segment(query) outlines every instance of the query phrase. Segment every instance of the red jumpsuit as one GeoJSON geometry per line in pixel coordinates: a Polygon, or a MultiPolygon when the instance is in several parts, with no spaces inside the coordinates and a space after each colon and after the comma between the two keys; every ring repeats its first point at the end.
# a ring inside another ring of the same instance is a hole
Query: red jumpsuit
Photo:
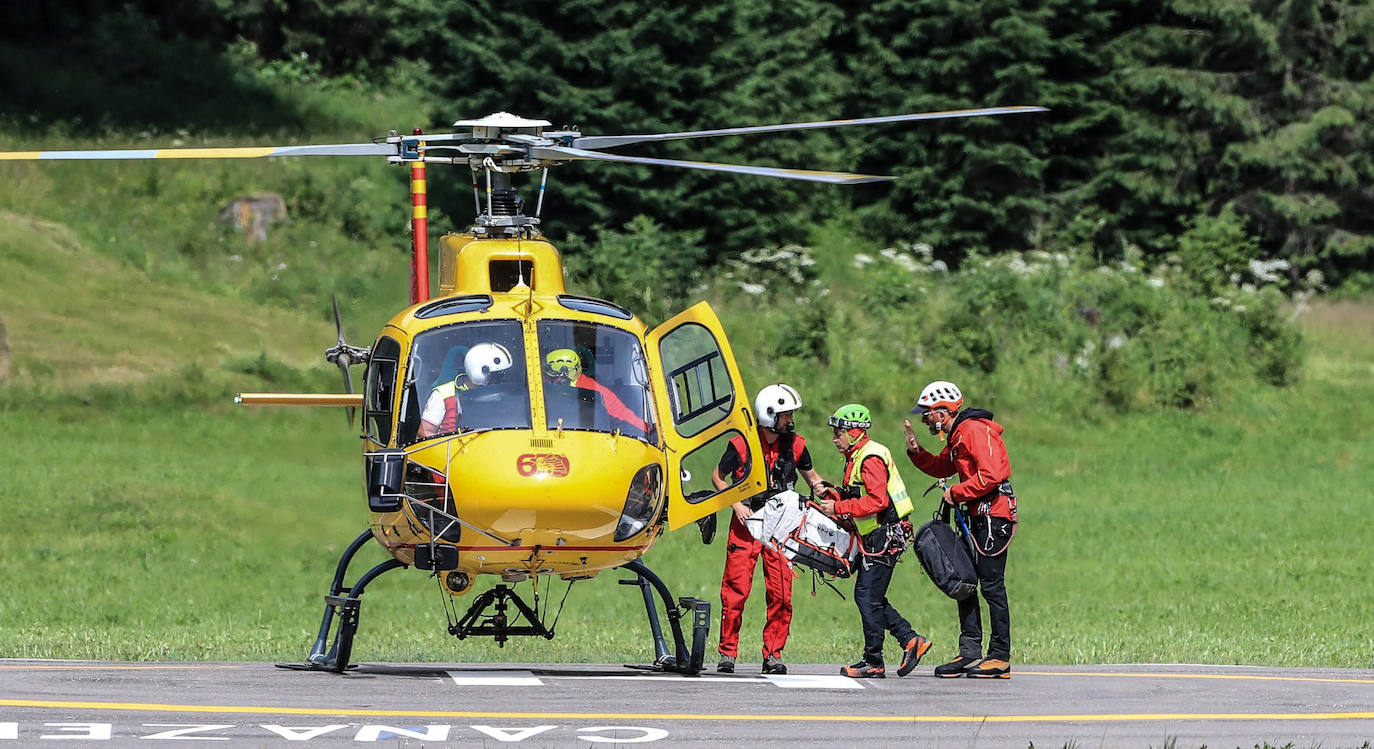
{"type": "MultiPolygon", "coordinates": [[[[779,657],[788,639],[792,614],[792,587],[793,573],[788,562],[781,554],[754,538],[732,511],[721,590],[721,613],[719,654],[733,658],[738,657],[738,642],[743,610],[751,590],[758,559],[762,555],[766,596],[766,619],[763,631],[763,658],[779,657]]],[[[797,470],[809,470],[814,467],[801,435],[779,435],[777,440],[769,444],[761,427],[759,431],[771,489],[790,489],[795,482],[797,470]],[[791,455],[779,462],[780,449],[791,436],[791,455]]],[[[727,448],[717,468],[721,476],[743,475],[742,457],[747,451],[743,438],[737,436],[727,448]]]]}

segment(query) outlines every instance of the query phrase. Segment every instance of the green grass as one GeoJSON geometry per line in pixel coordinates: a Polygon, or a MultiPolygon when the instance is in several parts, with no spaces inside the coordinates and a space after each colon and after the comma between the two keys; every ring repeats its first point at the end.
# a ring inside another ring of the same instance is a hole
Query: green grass
{"type": "MultiPolygon", "coordinates": [[[[1189,662],[1368,667],[1371,642],[1364,608],[1374,591],[1371,581],[1369,466],[1362,430],[1374,417],[1374,344],[1368,337],[1369,307],[1350,304],[1339,318],[1325,307],[1312,311],[1313,362],[1303,383],[1288,389],[1263,388],[1223,407],[1197,412],[1166,411],[1109,418],[1097,423],[1024,410],[1000,414],[1013,455],[1023,519],[1009,567],[1015,658],[1021,663],[1189,662]]],[[[218,368],[181,368],[128,385],[46,391],[21,387],[0,391],[0,431],[5,434],[0,494],[7,521],[0,530],[0,577],[8,582],[0,604],[0,657],[299,660],[312,640],[337,554],[367,523],[357,476],[356,443],[335,411],[251,409],[229,405],[237,387],[262,387],[261,367],[233,361],[218,368]]],[[[647,658],[646,631],[634,590],[614,584],[617,572],[575,586],[553,641],[514,641],[505,648],[447,637],[438,589],[422,572],[390,572],[368,590],[355,658],[376,661],[635,661],[647,658]]],[[[799,662],[840,662],[858,650],[858,614],[823,586],[814,599],[806,577],[796,581],[797,614],[787,658],[799,662]]],[[[723,547],[702,548],[690,527],[666,537],[645,559],[681,594],[716,601],[723,547]]],[[[900,567],[890,598],[946,654],[957,640],[954,610],[909,560],[900,567]]],[[[802,411],[822,474],[833,477],[839,462],[818,426],[827,406],[817,401],[802,411]]],[[[747,657],[759,644],[762,598],[747,611],[742,647],[747,657]]],[[[901,412],[879,410],[876,437],[897,445],[901,412]]],[[[331,373],[319,367],[288,386],[331,387],[331,373]]],[[[384,557],[370,547],[354,573],[384,557]]],[[[925,479],[904,468],[907,483],[920,491],[925,479]]]]}

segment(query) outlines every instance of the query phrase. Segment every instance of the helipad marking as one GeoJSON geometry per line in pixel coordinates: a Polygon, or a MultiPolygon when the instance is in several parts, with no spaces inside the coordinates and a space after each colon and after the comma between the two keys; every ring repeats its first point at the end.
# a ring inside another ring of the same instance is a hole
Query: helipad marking
{"type": "Polygon", "coordinates": [[[833,689],[862,690],[863,686],[855,680],[844,676],[836,675],[766,675],[762,677],[781,688],[796,689],[833,689]]]}
{"type": "Polygon", "coordinates": [[[543,682],[530,671],[493,671],[451,670],[446,672],[457,686],[542,686],[543,682]]]}
{"type": "Polygon", "coordinates": [[[1051,714],[1041,715],[921,715],[911,716],[758,714],[712,713],[611,713],[462,711],[336,708],[299,708],[268,706],[233,706],[0,699],[0,706],[42,708],[226,714],[388,717],[485,718],[545,720],[553,719],[576,720],[656,720],[798,722],[828,723],[843,722],[878,723],[1009,723],[1127,722],[1132,721],[1234,721],[1374,720],[1374,712],[1268,713],[1051,714]]]}
{"type": "Polygon", "coordinates": [[[848,690],[863,689],[862,685],[852,679],[837,675],[761,675],[757,677],[741,676],[703,676],[687,679],[681,676],[669,675],[604,675],[569,676],[561,675],[549,677],[560,680],[599,680],[664,681],[687,685],[702,684],[731,685],[745,685],[769,683],[781,688],[806,689],[843,689],[848,690]]]}

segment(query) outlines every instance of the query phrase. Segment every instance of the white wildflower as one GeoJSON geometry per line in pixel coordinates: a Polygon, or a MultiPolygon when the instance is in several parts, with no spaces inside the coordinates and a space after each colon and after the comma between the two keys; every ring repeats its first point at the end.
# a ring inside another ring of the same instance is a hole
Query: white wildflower
{"type": "Polygon", "coordinates": [[[1250,259],[1249,268],[1251,275],[1260,283],[1275,283],[1284,280],[1280,272],[1289,270],[1291,266],[1287,260],[1279,259],[1270,260],[1250,259]]]}
{"type": "Polygon", "coordinates": [[[881,250],[880,254],[884,257],[908,272],[916,272],[919,268],[916,260],[910,256],[891,248],[881,250]]]}
{"type": "Polygon", "coordinates": [[[765,287],[763,284],[759,284],[744,282],[740,282],[739,285],[740,289],[751,296],[757,296],[761,294],[765,291],[765,287]]]}
{"type": "Polygon", "coordinates": [[[854,267],[857,269],[862,269],[867,265],[872,263],[875,259],[871,256],[863,253],[857,253],[854,258],[854,267]]]}
{"type": "Polygon", "coordinates": [[[1074,363],[1081,370],[1087,371],[1092,366],[1092,354],[1095,353],[1095,344],[1091,341],[1087,341],[1075,358],[1074,363]]]}

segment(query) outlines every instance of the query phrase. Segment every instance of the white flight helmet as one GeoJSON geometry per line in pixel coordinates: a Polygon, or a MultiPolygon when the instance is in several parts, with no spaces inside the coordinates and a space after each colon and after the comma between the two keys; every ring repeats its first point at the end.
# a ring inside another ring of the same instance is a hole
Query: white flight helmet
{"type": "Polygon", "coordinates": [[[492,374],[511,368],[513,362],[509,352],[503,345],[492,343],[483,343],[473,346],[464,356],[464,369],[471,383],[479,386],[487,384],[492,374]]]}
{"type": "Polygon", "coordinates": [[[932,409],[942,407],[956,413],[963,405],[963,397],[959,388],[951,382],[945,381],[934,381],[927,385],[920,394],[916,407],[912,409],[912,413],[923,413],[932,409]]]}
{"type": "Polygon", "coordinates": [[[767,386],[758,393],[755,400],[755,408],[760,425],[773,430],[776,426],[778,414],[789,411],[794,411],[802,406],[802,400],[798,392],[793,388],[785,384],[780,383],[767,386]]]}

